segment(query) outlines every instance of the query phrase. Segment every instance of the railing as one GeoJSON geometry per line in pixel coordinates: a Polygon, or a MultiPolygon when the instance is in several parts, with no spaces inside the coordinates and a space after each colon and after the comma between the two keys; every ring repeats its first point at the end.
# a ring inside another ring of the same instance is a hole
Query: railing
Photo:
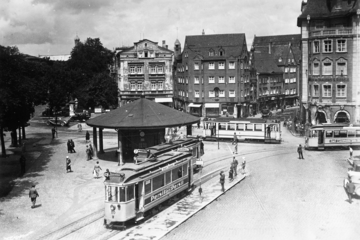
{"type": "Polygon", "coordinates": [[[339,35],[349,35],[353,34],[353,32],[352,28],[348,28],[334,29],[327,28],[327,29],[320,30],[316,30],[310,31],[310,35],[311,37],[322,36],[339,35]]]}

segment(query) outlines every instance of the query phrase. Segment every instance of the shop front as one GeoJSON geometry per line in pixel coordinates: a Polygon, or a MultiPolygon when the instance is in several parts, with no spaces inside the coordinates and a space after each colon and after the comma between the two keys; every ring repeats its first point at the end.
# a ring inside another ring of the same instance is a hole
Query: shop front
{"type": "Polygon", "coordinates": [[[188,111],[191,115],[200,117],[202,116],[201,111],[202,113],[201,109],[202,110],[201,106],[203,105],[199,104],[190,103],[188,106],[188,111]]]}
{"type": "Polygon", "coordinates": [[[204,107],[205,109],[205,116],[207,117],[214,118],[219,117],[220,113],[220,104],[218,103],[205,103],[204,107]]]}
{"type": "Polygon", "coordinates": [[[173,99],[171,98],[155,98],[155,102],[165,105],[172,108],[173,106],[173,99]]]}

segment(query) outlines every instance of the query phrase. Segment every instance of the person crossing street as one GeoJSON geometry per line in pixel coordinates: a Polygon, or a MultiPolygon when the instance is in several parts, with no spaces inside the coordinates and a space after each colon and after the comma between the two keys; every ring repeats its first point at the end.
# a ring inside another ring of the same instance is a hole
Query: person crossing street
{"type": "Polygon", "coordinates": [[[299,155],[299,159],[304,159],[302,149],[302,147],[300,143],[297,149],[298,155],[299,155]]]}
{"type": "Polygon", "coordinates": [[[36,202],[36,198],[40,196],[39,195],[36,189],[35,190],[35,185],[32,185],[32,187],[29,191],[29,197],[31,200],[32,204],[31,208],[35,208],[36,204],[35,206],[36,202]]]}

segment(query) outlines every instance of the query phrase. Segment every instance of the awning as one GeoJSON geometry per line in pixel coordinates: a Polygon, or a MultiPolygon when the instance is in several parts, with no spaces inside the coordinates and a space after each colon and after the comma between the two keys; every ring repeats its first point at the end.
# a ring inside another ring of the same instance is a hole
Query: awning
{"type": "Polygon", "coordinates": [[[155,98],[155,102],[159,103],[168,102],[173,102],[172,98],[155,98]]]}
{"type": "Polygon", "coordinates": [[[197,104],[191,103],[187,106],[190,107],[195,107],[196,108],[201,107],[201,104],[197,104]]]}
{"type": "Polygon", "coordinates": [[[219,108],[219,103],[205,103],[205,106],[203,107],[208,108],[219,108]]]}

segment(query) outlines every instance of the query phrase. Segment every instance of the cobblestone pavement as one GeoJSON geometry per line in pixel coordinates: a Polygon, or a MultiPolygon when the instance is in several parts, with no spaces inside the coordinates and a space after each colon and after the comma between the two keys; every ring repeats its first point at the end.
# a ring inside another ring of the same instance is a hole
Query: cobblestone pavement
{"type": "MultiPolygon", "coordinates": [[[[296,146],[304,140],[291,136],[286,130],[282,136],[286,139],[282,145],[294,150],[284,154],[252,155],[249,164],[251,175],[224,195],[196,215],[164,237],[163,240],[208,239],[287,239],[303,240],[312,239],[358,239],[360,235],[360,200],[356,198],[352,205],[347,200],[347,196],[342,186],[342,182],[346,175],[348,164],[345,160],[349,151],[304,151],[305,160],[297,159],[296,146]]],[[[274,148],[280,147],[274,144],[274,148]]]]}

